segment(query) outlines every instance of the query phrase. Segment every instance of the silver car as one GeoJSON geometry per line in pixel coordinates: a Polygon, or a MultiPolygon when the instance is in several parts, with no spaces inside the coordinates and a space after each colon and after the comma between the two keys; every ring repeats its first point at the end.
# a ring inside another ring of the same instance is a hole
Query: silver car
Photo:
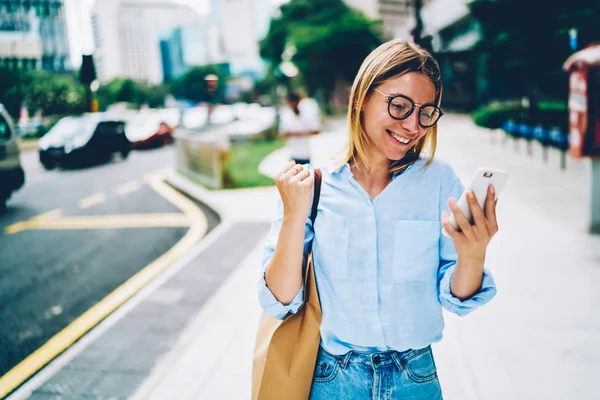
{"type": "Polygon", "coordinates": [[[4,210],[7,201],[13,193],[24,185],[25,180],[25,176],[20,159],[20,151],[18,145],[18,140],[14,133],[14,125],[9,115],[2,104],[0,104],[0,211],[4,210]]]}

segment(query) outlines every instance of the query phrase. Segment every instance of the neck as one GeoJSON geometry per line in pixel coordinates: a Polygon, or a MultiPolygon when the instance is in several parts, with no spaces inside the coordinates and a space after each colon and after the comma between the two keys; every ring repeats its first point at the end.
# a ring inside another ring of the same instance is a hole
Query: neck
{"type": "Polygon", "coordinates": [[[386,157],[378,160],[370,160],[369,165],[366,165],[357,160],[350,162],[350,168],[355,180],[367,191],[372,198],[374,198],[391,182],[392,178],[390,172],[389,173],[390,162],[386,157]]]}

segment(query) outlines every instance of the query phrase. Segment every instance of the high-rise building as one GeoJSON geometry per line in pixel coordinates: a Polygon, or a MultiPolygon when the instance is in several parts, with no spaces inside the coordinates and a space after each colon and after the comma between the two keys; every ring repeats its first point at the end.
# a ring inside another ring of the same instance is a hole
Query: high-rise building
{"type": "MultiPolygon", "coordinates": [[[[398,36],[397,31],[398,27],[406,25],[407,21],[414,20],[414,0],[345,0],[346,3],[353,8],[362,11],[371,18],[383,20],[383,35],[386,40],[398,36]]],[[[421,0],[422,5],[428,4],[429,0],[421,0]]],[[[410,37],[410,32],[407,32],[407,36],[410,37]]]]}
{"type": "Polygon", "coordinates": [[[167,82],[176,78],[182,75],[188,71],[190,67],[204,65],[209,63],[208,52],[207,30],[197,26],[177,27],[176,28],[163,34],[160,43],[161,52],[163,67],[163,80],[167,82]]]}
{"type": "Polygon", "coordinates": [[[22,69],[42,69],[50,71],[64,71],[70,69],[70,55],[63,0],[40,0],[36,1],[20,0],[12,0],[8,2],[0,3],[0,66],[22,69]]]}
{"type": "Polygon", "coordinates": [[[40,19],[39,31],[42,42],[43,51],[41,68],[50,71],[64,71],[70,69],[70,55],[64,4],[63,0],[48,0],[35,3],[30,1],[18,0],[19,3],[37,4],[37,14],[40,19]]]}
{"type": "Polygon", "coordinates": [[[155,84],[162,82],[164,77],[161,44],[161,33],[182,26],[202,26],[202,21],[199,16],[192,8],[165,0],[98,0],[92,12],[92,25],[95,47],[94,55],[98,76],[101,81],[106,81],[116,77],[126,77],[155,84]]]}
{"type": "Polygon", "coordinates": [[[218,26],[219,40],[222,47],[225,61],[230,64],[232,73],[237,74],[261,75],[265,66],[259,55],[259,41],[267,32],[271,15],[275,8],[270,0],[211,0],[211,25],[218,26]]]}

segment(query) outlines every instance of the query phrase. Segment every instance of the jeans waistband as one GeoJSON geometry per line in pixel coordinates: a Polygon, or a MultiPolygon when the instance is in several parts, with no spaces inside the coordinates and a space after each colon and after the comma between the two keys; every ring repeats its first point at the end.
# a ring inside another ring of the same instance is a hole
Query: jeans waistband
{"type": "Polygon", "coordinates": [[[321,347],[318,351],[336,359],[342,368],[346,368],[348,364],[361,364],[376,368],[386,367],[393,364],[400,370],[404,369],[407,362],[411,359],[430,349],[430,346],[420,349],[413,349],[401,352],[393,350],[377,352],[361,352],[352,350],[345,354],[341,355],[335,355],[328,352],[321,347]]]}

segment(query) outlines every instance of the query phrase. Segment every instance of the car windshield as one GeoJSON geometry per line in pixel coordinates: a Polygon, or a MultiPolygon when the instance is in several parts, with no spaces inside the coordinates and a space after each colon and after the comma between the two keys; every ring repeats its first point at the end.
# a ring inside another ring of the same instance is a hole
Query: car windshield
{"type": "Polygon", "coordinates": [[[90,119],[68,117],[60,120],[46,135],[49,139],[56,140],[73,139],[79,136],[89,136],[98,122],[90,119]]]}

